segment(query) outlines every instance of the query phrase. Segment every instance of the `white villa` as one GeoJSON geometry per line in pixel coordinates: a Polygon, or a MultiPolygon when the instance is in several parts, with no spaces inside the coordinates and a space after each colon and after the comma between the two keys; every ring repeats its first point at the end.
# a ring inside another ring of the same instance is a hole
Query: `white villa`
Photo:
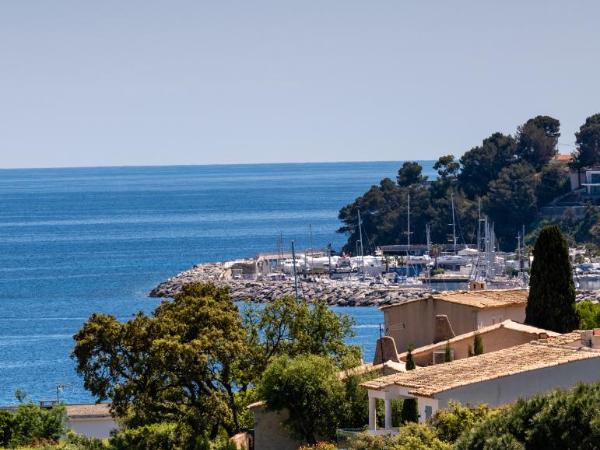
{"type": "Polygon", "coordinates": [[[429,419],[438,409],[446,407],[451,400],[467,405],[487,404],[493,407],[511,403],[520,398],[525,398],[557,388],[569,388],[580,382],[595,382],[600,380],[600,329],[592,331],[576,332],[550,337],[476,356],[381,377],[361,384],[368,390],[369,404],[369,430],[376,434],[394,433],[397,429],[392,428],[392,399],[417,398],[421,422],[429,419]],[[384,429],[377,431],[376,404],[378,400],[383,401],[385,414],[384,429]]]}

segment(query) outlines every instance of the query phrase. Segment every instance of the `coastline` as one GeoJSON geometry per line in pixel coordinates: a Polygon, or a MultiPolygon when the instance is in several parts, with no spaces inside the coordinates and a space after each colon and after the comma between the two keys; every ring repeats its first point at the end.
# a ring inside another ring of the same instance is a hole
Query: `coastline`
{"type": "MultiPolygon", "coordinates": [[[[262,303],[287,295],[295,296],[294,280],[272,280],[234,279],[231,275],[231,265],[236,264],[236,261],[199,264],[170,278],[156,287],[149,293],[149,297],[170,298],[177,294],[184,284],[196,282],[212,282],[220,286],[230,287],[232,298],[236,301],[248,301],[262,303]]],[[[399,303],[411,299],[428,295],[430,290],[422,287],[389,286],[356,281],[331,280],[327,278],[317,278],[313,277],[304,279],[299,277],[298,282],[299,296],[309,301],[324,300],[331,306],[382,306],[399,303]]]]}

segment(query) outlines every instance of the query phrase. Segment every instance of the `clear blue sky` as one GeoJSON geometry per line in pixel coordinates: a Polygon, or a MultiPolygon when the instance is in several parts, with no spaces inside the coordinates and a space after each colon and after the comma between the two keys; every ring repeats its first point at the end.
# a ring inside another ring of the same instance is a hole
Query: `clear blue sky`
{"type": "Polygon", "coordinates": [[[7,0],[0,3],[0,167],[185,164],[308,161],[432,159],[447,153],[461,154],[495,131],[513,133],[518,124],[537,114],[551,114],[562,121],[561,151],[570,152],[574,133],[587,116],[600,111],[600,3],[596,1],[376,1],[330,0],[308,1],[117,1],[7,0]]]}

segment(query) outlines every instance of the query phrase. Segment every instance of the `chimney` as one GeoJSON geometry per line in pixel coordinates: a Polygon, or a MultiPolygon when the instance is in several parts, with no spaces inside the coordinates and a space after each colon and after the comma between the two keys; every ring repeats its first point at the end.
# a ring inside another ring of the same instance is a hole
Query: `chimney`
{"type": "Polygon", "coordinates": [[[434,343],[445,341],[455,336],[447,315],[436,315],[435,319],[434,330],[434,343]]]}
{"type": "Polygon", "coordinates": [[[376,351],[375,356],[373,362],[374,365],[381,364],[388,361],[399,362],[398,354],[395,342],[392,336],[383,336],[377,340],[376,347],[376,351]]]}
{"type": "Polygon", "coordinates": [[[477,291],[484,290],[486,289],[486,285],[485,281],[481,281],[471,280],[469,284],[469,290],[472,291],[477,291]]]}
{"type": "Polygon", "coordinates": [[[592,330],[591,343],[591,347],[594,349],[600,349],[600,328],[596,328],[592,330]]]}

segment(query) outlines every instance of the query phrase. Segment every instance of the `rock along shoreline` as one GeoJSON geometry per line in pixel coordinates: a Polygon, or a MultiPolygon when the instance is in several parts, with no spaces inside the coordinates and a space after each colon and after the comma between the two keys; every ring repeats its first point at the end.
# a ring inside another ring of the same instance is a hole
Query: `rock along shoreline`
{"type": "MultiPolygon", "coordinates": [[[[149,297],[160,298],[171,298],[178,293],[185,284],[196,282],[212,282],[219,286],[228,287],[234,301],[249,301],[259,303],[265,303],[284,296],[295,296],[294,280],[264,280],[234,279],[231,275],[231,262],[217,262],[211,263],[199,264],[168,279],[157,286],[149,293],[149,297]]],[[[299,296],[309,301],[324,300],[331,306],[382,306],[400,303],[409,299],[429,296],[433,291],[425,287],[412,287],[363,283],[355,280],[351,281],[333,280],[324,277],[303,279],[299,276],[298,281],[299,296]]],[[[600,290],[577,292],[576,301],[590,300],[596,303],[600,302],[600,290]]]]}
{"type": "MultiPolygon", "coordinates": [[[[250,301],[260,303],[265,303],[286,295],[295,296],[294,280],[261,280],[235,279],[231,277],[229,267],[231,263],[207,263],[195,265],[190,269],[180,273],[155,287],[150,293],[150,297],[161,297],[170,298],[177,294],[183,285],[194,282],[212,282],[217,285],[229,287],[232,297],[236,301],[250,301]]],[[[409,299],[428,296],[432,291],[424,287],[389,286],[352,281],[332,280],[326,277],[305,279],[298,277],[298,284],[299,296],[309,301],[323,300],[332,306],[381,306],[400,303],[409,299]]]]}

